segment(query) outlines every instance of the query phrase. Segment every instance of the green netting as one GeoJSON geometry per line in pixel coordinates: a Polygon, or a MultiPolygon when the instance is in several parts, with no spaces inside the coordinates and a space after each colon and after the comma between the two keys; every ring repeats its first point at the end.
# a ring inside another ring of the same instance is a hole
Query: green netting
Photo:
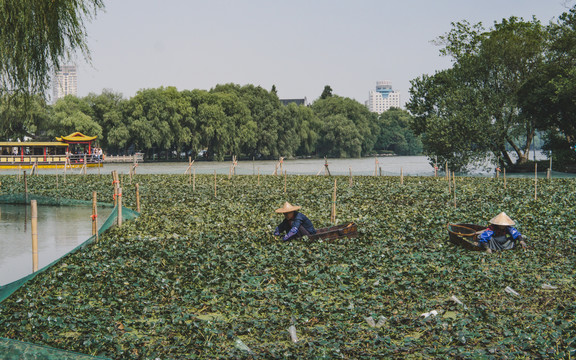
{"type": "Polygon", "coordinates": [[[53,348],[45,346],[28,343],[10,339],[0,338],[0,355],[3,360],[33,360],[41,359],[78,360],[87,359],[85,360],[98,359],[109,359],[102,357],[96,357],[88,355],[53,348]]]}
{"type": "MultiPolygon", "coordinates": [[[[60,350],[38,345],[31,344],[9,339],[0,338],[0,354],[3,359],[92,359],[95,357],[60,350]]],[[[0,196],[0,203],[9,204],[26,204],[35,199],[39,205],[87,205],[92,202],[71,199],[55,198],[30,194],[26,195],[22,194],[9,194],[0,196]]],[[[78,250],[95,241],[96,236],[92,236],[70,251],[51,263],[34,273],[0,287],[0,303],[30,280],[39,274],[49,269],[58,262],[65,256],[78,250]]],[[[99,236],[117,223],[118,213],[116,206],[102,226],[98,229],[99,236]]],[[[123,221],[131,220],[139,216],[139,213],[122,206],[122,217],[123,221]]],[[[112,206],[111,204],[105,203],[98,203],[99,206],[112,206]]]]}
{"type": "MultiPolygon", "coordinates": [[[[51,263],[40,269],[36,272],[28,275],[22,278],[7,284],[0,287],[0,303],[25,283],[39,274],[47,270],[59,261],[63,257],[95,241],[96,236],[92,236],[70,251],[51,263]]],[[[91,204],[91,202],[78,200],[64,199],[53,199],[44,196],[28,195],[28,202],[23,194],[0,195],[0,203],[7,203],[6,198],[16,201],[22,201],[15,204],[29,203],[30,200],[35,199],[42,205],[53,205],[57,204],[62,205],[81,205],[91,204]]],[[[98,235],[100,235],[115,224],[117,223],[117,218],[118,212],[116,206],[98,231],[98,235]]],[[[127,221],[135,218],[140,214],[126,207],[122,207],[122,218],[127,221]]],[[[103,205],[112,206],[109,204],[105,204],[103,205]]]]}

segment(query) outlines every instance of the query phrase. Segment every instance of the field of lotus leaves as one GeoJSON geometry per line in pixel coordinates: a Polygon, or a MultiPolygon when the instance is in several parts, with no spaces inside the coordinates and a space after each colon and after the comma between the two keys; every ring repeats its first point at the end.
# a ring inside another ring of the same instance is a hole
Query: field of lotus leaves
{"type": "MultiPolygon", "coordinates": [[[[287,201],[300,206],[317,227],[330,226],[334,176],[288,176],[285,193],[283,176],[219,176],[215,197],[214,176],[197,176],[193,187],[187,175],[135,175],[131,181],[122,175],[124,205],[135,209],[135,183],[139,184],[142,206],[141,217],[106,232],[99,242],[66,257],[0,303],[0,336],[72,351],[118,359],[263,358],[572,358],[576,357],[576,212],[576,179],[538,179],[536,200],[534,179],[518,178],[507,179],[463,177],[455,179],[455,193],[450,192],[445,178],[425,177],[397,177],[355,177],[351,186],[348,177],[337,177],[337,222],[356,221],[360,237],[326,241],[296,240],[285,244],[271,234],[282,217],[273,211],[287,201]],[[447,222],[484,223],[503,210],[515,220],[530,248],[497,253],[471,252],[448,243],[447,222]]],[[[31,193],[90,201],[95,190],[100,201],[112,201],[112,177],[103,175],[70,175],[56,187],[56,175],[28,176],[28,188],[31,193]]],[[[1,194],[24,192],[24,185],[16,176],[0,176],[1,194]]]]}

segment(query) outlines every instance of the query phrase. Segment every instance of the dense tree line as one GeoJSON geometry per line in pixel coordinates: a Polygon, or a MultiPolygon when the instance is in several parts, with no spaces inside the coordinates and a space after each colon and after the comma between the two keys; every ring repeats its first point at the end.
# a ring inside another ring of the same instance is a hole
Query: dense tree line
{"type": "Polygon", "coordinates": [[[463,170],[472,163],[491,160],[502,166],[522,164],[527,161],[536,132],[545,133],[545,150],[551,150],[557,164],[576,161],[576,124],[576,6],[548,25],[543,25],[535,18],[529,21],[514,17],[503,20],[487,30],[480,24],[472,25],[467,22],[454,23],[451,31],[438,39],[438,44],[442,46],[441,54],[452,57],[453,63],[451,68],[437,72],[433,75],[423,75],[411,81],[410,97],[407,108],[414,117],[412,128],[422,139],[425,153],[431,158],[443,163],[447,161],[453,170],[463,170]]]}
{"type": "Polygon", "coordinates": [[[270,91],[251,85],[223,84],[208,90],[178,90],[173,87],[140,90],[134,97],[125,100],[120,94],[105,90],[100,94],[90,94],[83,98],[67,96],[48,106],[42,97],[36,97],[27,111],[33,116],[20,117],[18,111],[25,112],[24,108],[0,103],[0,136],[4,139],[21,139],[49,140],[77,131],[98,137],[100,145],[107,153],[116,154],[143,152],[149,158],[163,159],[197,157],[201,152],[208,159],[220,160],[232,155],[263,159],[297,156],[357,157],[384,152],[406,155],[420,154],[421,142],[409,128],[411,117],[406,110],[392,109],[380,116],[354,100],[332,94],[331,89],[309,106],[282,105],[274,88],[270,91]]]}

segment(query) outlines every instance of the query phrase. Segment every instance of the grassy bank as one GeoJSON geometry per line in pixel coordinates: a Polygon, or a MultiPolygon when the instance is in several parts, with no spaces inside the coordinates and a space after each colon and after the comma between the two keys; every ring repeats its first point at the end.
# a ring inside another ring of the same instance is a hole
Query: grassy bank
{"type": "MultiPolygon", "coordinates": [[[[213,176],[203,175],[196,177],[195,192],[186,175],[135,175],[131,186],[126,175],[123,179],[124,204],[135,209],[134,184],[138,181],[142,198],[142,216],[106,233],[98,243],[61,260],[52,270],[40,275],[0,304],[0,336],[111,358],[325,358],[425,358],[544,357],[565,358],[576,356],[576,276],[575,221],[576,181],[572,179],[538,180],[536,200],[533,179],[516,178],[507,180],[488,178],[456,178],[456,197],[443,178],[405,177],[403,186],[398,177],[356,177],[350,187],[348,177],[338,177],[337,222],[354,221],[359,224],[360,238],[313,242],[305,239],[284,243],[270,234],[281,219],[273,210],[287,201],[299,205],[317,227],[329,226],[334,177],[289,175],[285,195],[283,177],[266,176],[244,176],[219,176],[215,197],[213,176]],[[504,210],[517,222],[518,229],[529,238],[530,249],[496,253],[470,252],[447,243],[447,222],[482,223],[504,210]],[[299,342],[292,342],[288,330],[294,324],[299,342]],[[372,317],[381,326],[373,328],[365,318],[372,317]],[[424,318],[421,314],[434,310],[439,314],[424,318]],[[545,283],[555,287],[554,291],[541,288],[545,283]],[[519,295],[507,293],[505,287],[513,288],[519,295]]],[[[45,175],[29,177],[28,190],[38,194],[91,200],[92,191],[98,191],[100,201],[112,198],[111,176],[98,175],[59,177],[45,175]]],[[[14,176],[1,176],[0,193],[22,192],[25,186],[14,176]]]]}

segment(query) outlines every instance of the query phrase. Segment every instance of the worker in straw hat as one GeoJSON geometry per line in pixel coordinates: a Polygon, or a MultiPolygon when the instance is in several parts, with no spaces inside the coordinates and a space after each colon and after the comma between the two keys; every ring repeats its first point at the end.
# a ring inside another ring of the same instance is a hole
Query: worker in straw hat
{"type": "Polygon", "coordinates": [[[520,232],[514,227],[515,223],[505,212],[502,212],[490,220],[490,225],[487,229],[476,232],[479,236],[477,245],[483,247],[490,253],[494,250],[505,250],[514,248],[515,244],[518,243],[524,248],[526,248],[526,244],[520,232]]]}
{"type": "Polygon", "coordinates": [[[274,212],[284,214],[284,219],[281,224],[277,226],[274,232],[274,236],[280,236],[282,232],[287,232],[283,237],[284,242],[292,239],[317,233],[312,224],[312,222],[303,214],[297,211],[301,209],[301,206],[295,206],[286,201],[282,207],[277,209],[274,212]]]}

